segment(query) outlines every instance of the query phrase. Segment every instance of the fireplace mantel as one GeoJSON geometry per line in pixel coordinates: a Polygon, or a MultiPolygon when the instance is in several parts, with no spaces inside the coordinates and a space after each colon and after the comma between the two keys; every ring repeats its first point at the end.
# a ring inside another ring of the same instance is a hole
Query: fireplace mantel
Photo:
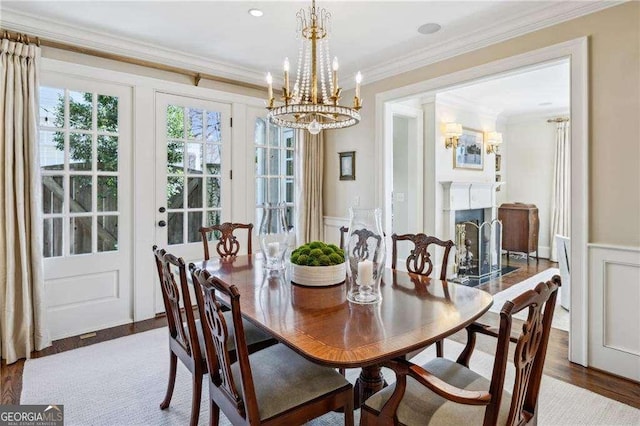
{"type": "Polygon", "coordinates": [[[485,208],[491,208],[495,207],[496,188],[503,184],[500,182],[496,183],[478,182],[466,182],[440,181],[443,188],[443,210],[450,211],[485,208]]]}

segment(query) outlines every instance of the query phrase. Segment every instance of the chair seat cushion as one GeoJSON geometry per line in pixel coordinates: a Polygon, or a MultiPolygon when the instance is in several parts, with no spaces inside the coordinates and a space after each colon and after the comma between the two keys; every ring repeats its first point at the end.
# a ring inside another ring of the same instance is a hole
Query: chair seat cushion
{"type": "MultiPolygon", "coordinates": [[[[253,353],[249,358],[261,420],[265,420],[284,412],[303,403],[350,385],[348,381],[334,369],[318,365],[304,358],[281,343],[253,353]]],[[[239,365],[236,361],[232,366],[232,372],[236,386],[241,394],[241,378],[239,365]]]]}
{"type": "MultiPolygon", "coordinates": [[[[474,406],[461,404],[450,401],[436,394],[412,378],[407,376],[406,392],[397,410],[398,421],[404,425],[430,425],[434,426],[463,425],[482,425],[484,417],[486,406],[474,406]]],[[[489,391],[490,381],[471,370],[453,361],[443,358],[437,358],[422,366],[423,368],[439,378],[452,385],[465,390],[476,390],[489,391]]],[[[378,414],[391,396],[395,388],[395,383],[368,398],[364,404],[378,414]]],[[[497,424],[502,425],[506,423],[511,402],[511,396],[508,392],[503,391],[499,415],[497,424]]]]}
{"type": "MultiPolygon", "coordinates": [[[[273,337],[256,326],[252,323],[244,319],[243,320],[243,324],[246,340],[249,347],[254,344],[274,339],[273,337]]],[[[235,349],[235,331],[234,329],[231,311],[226,311],[223,313],[227,325],[229,334],[227,344],[228,349],[233,350],[235,349]]],[[[206,359],[206,350],[202,326],[200,320],[195,320],[196,327],[202,358],[206,359]]]]}

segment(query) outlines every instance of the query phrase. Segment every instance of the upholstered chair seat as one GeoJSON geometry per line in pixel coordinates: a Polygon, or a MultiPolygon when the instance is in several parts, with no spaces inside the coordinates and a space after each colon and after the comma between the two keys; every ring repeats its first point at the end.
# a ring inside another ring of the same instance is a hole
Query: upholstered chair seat
{"type": "MultiPolygon", "coordinates": [[[[442,426],[457,425],[482,425],[486,406],[461,405],[440,396],[418,383],[415,379],[408,377],[405,394],[397,410],[397,417],[400,424],[409,426],[416,425],[442,426]]],[[[489,391],[490,381],[477,373],[453,361],[443,358],[436,358],[421,366],[430,373],[449,384],[465,390],[489,391]]],[[[395,384],[392,384],[368,399],[364,404],[370,409],[378,413],[391,396],[395,389],[395,384]]],[[[504,390],[502,397],[497,424],[502,425],[506,424],[511,402],[511,394],[504,390]]]]}
{"type": "MultiPolygon", "coordinates": [[[[254,383],[260,418],[263,422],[279,414],[283,413],[304,403],[332,392],[350,386],[349,382],[335,370],[312,363],[282,344],[277,344],[250,355],[249,360],[254,383]]],[[[236,384],[242,383],[239,364],[234,362],[231,369],[236,384]]],[[[242,388],[238,385],[238,394],[243,395],[242,388]]]]}
{"type": "MultiPolygon", "coordinates": [[[[266,333],[250,322],[246,320],[243,320],[243,324],[248,347],[250,346],[264,342],[265,346],[274,341],[273,337],[266,333]]],[[[235,332],[233,325],[233,320],[231,311],[227,311],[223,314],[229,326],[230,339],[227,342],[227,348],[231,351],[235,350],[235,342],[234,338],[235,332]]],[[[204,337],[200,320],[195,320],[197,335],[200,345],[201,353],[204,359],[206,354],[206,350],[204,337]]]]}

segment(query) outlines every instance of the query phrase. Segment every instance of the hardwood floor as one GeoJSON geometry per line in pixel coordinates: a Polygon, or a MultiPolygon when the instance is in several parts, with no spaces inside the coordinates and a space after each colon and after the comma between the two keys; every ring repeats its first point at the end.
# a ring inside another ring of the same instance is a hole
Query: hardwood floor
{"type": "MultiPolygon", "coordinates": [[[[586,368],[569,362],[567,358],[568,344],[568,332],[552,328],[545,366],[545,374],[640,409],[640,387],[638,383],[590,368],[586,368]]],[[[55,341],[52,346],[42,351],[32,353],[32,357],[37,358],[157,328],[166,326],[166,317],[160,317],[98,331],[95,336],[83,339],[77,336],[55,341]]],[[[527,266],[526,260],[516,259],[512,257],[509,261],[509,265],[518,267],[518,269],[504,276],[483,284],[478,287],[492,294],[497,293],[551,267],[557,267],[557,264],[541,258],[537,265],[533,258],[527,266]]],[[[0,370],[0,404],[19,404],[22,387],[22,376],[24,365],[24,359],[10,365],[2,364],[0,370]]],[[[495,340],[484,336],[479,336],[476,346],[477,349],[491,354],[495,353],[495,340]]],[[[497,323],[498,315],[489,312],[483,319],[497,323]]],[[[454,340],[464,343],[466,338],[463,332],[450,337],[454,340]]],[[[522,322],[517,322],[513,327],[520,327],[522,322]]],[[[449,357],[457,356],[457,354],[444,354],[449,357]]],[[[503,259],[503,266],[508,264],[503,259]]]]}

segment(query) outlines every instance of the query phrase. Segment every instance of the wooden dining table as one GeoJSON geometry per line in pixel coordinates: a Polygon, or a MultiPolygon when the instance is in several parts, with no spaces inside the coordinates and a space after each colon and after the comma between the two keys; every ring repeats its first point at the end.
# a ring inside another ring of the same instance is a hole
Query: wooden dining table
{"type": "Polygon", "coordinates": [[[401,271],[386,269],[380,285],[382,300],[376,304],[364,305],[348,302],[346,283],[328,287],[308,287],[291,283],[288,269],[274,272],[264,269],[260,255],[247,255],[228,260],[213,259],[196,264],[227,283],[238,287],[243,317],[265,330],[281,342],[308,359],[322,365],[340,368],[362,368],[354,389],[356,408],[385,385],[380,363],[425,347],[462,329],[484,314],[492,306],[492,296],[482,290],[401,271]]]}

